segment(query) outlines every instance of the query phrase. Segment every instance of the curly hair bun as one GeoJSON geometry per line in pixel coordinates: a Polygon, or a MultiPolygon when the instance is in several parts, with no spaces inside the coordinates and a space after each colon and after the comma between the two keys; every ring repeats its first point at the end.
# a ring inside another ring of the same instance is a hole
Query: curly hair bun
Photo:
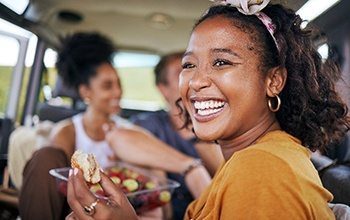
{"type": "Polygon", "coordinates": [[[107,62],[110,63],[112,62],[113,54],[117,51],[112,41],[107,37],[95,32],[89,33],[78,32],[72,35],[68,35],[67,37],[63,38],[61,42],[61,46],[58,51],[56,65],[59,74],[62,78],[64,83],[69,87],[78,88],[79,85],[86,83],[89,78],[95,74],[94,69],[100,65],[107,62]]]}

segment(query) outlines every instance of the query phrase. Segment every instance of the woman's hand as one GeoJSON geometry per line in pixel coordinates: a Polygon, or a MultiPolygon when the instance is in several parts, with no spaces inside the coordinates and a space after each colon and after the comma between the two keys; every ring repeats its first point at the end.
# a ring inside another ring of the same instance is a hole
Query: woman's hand
{"type": "Polygon", "coordinates": [[[133,208],[126,197],[110,179],[101,171],[101,181],[99,182],[105,193],[109,198],[109,202],[105,201],[99,200],[92,194],[87,185],[83,177],[82,171],[76,168],[73,170],[71,170],[68,182],[68,194],[67,199],[70,206],[73,212],[65,218],[68,220],[77,219],[102,219],[106,220],[108,219],[119,220],[117,219],[123,220],[127,219],[129,220],[138,219],[138,218],[133,208]]]}

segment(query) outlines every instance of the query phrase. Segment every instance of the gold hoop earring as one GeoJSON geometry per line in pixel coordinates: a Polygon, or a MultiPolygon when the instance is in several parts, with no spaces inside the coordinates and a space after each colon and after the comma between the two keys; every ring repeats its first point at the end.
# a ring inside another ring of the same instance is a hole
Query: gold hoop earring
{"type": "Polygon", "coordinates": [[[281,104],[281,100],[278,95],[279,94],[274,94],[277,99],[277,104],[276,108],[273,108],[272,106],[271,99],[268,100],[268,106],[270,110],[270,111],[275,112],[277,112],[280,108],[281,104]]]}
{"type": "Polygon", "coordinates": [[[90,103],[90,98],[87,97],[83,99],[84,103],[87,105],[91,104],[90,103]]]}

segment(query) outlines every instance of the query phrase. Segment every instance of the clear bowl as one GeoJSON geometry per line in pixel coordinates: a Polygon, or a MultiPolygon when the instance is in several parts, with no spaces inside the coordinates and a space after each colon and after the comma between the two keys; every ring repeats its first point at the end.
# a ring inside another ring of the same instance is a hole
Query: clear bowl
{"type": "MultiPolygon", "coordinates": [[[[177,182],[166,178],[162,178],[154,174],[149,170],[133,166],[129,164],[119,162],[115,165],[104,169],[104,173],[108,175],[119,188],[123,191],[138,214],[151,209],[162,206],[170,202],[174,189],[181,185],[177,182]]],[[[70,167],[52,169],[48,172],[53,176],[56,177],[56,180],[59,192],[66,196],[67,192],[67,187],[68,175],[70,167]]],[[[90,184],[90,189],[96,197],[103,201],[108,201],[108,197],[105,196],[102,189],[99,184],[90,184]]]]}

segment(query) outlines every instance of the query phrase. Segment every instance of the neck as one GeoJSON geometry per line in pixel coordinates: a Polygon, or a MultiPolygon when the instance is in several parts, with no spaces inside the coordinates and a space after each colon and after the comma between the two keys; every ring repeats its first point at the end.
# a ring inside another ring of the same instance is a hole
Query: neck
{"type": "Polygon", "coordinates": [[[105,136],[105,133],[103,129],[103,125],[107,123],[109,124],[110,122],[109,115],[107,114],[102,114],[101,112],[97,112],[93,110],[90,106],[83,114],[82,122],[86,133],[90,138],[96,141],[104,140],[105,136]]]}
{"type": "Polygon", "coordinates": [[[96,127],[100,127],[102,124],[107,123],[110,121],[110,115],[108,114],[103,114],[100,112],[98,112],[91,108],[88,108],[83,114],[83,121],[88,123],[91,126],[96,127]]]}
{"type": "Polygon", "coordinates": [[[279,124],[277,120],[274,118],[272,119],[264,120],[256,126],[239,136],[233,139],[227,140],[219,140],[218,143],[220,144],[224,157],[226,161],[231,158],[231,157],[234,153],[238,151],[246,148],[252,145],[261,137],[268,132],[281,129],[279,124]]]}

